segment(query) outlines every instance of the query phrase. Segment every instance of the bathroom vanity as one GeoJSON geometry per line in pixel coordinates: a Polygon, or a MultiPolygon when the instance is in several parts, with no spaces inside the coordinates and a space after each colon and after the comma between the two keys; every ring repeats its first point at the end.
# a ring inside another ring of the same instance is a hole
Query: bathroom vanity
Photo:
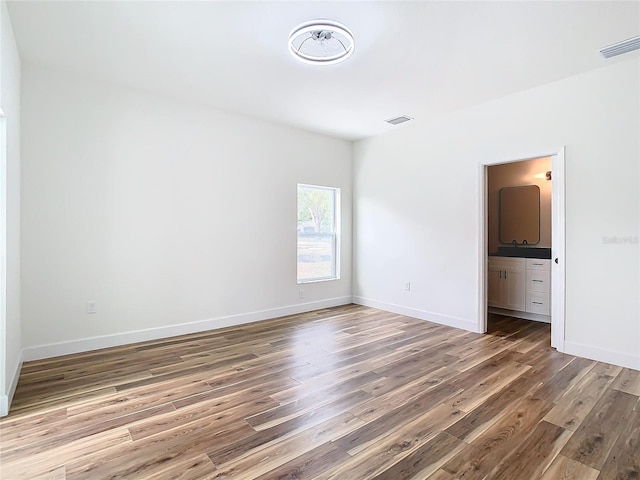
{"type": "MultiPolygon", "coordinates": [[[[547,258],[530,258],[511,256],[490,255],[488,261],[488,304],[490,312],[550,323],[551,303],[551,260],[547,258]]],[[[520,248],[523,254],[531,254],[523,251],[528,249],[520,248]]]]}

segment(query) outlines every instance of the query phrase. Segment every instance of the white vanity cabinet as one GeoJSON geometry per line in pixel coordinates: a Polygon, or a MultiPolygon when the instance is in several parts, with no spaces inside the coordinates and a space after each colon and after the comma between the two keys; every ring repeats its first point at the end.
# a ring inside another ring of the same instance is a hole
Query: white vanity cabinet
{"type": "Polygon", "coordinates": [[[525,310],[526,303],[525,294],[525,268],[526,264],[524,258],[500,257],[489,257],[488,302],[489,306],[512,310],[525,310]]]}
{"type": "Polygon", "coordinates": [[[550,297],[551,287],[551,261],[546,259],[526,259],[526,312],[548,316],[550,315],[551,305],[550,297]]]}
{"type": "Polygon", "coordinates": [[[488,290],[487,295],[488,305],[492,311],[526,319],[550,322],[551,286],[551,269],[550,260],[527,258],[490,256],[488,263],[488,290]]]}

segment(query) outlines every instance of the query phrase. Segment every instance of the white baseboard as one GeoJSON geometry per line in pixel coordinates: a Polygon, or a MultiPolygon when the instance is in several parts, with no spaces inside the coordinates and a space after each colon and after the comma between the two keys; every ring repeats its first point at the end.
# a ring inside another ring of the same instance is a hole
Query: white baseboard
{"type": "Polygon", "coordinates": [[[581,357],[637,370],[640,370],[640,356],[620,352],[574,342],[565,341],[563,353],[581,357]]]}
{"type": "Polygon", "coordinates": [[[28,347],[23,350],[23,361],[29,361],[36,360],[112,347],[194,333],[250,323],[284,316],[297,314],[352,303],[352,296],[343,296],[317,301],[252,312],[245,313],[186,323],[87,338],[28,347]]]}
{"type": "Polygon", "coordinates": [[[17,386],[23,362],[24,354],[24,350],[20,352],[20,358],[15,371],[12,376],[7,395],[0,395],[0,417],[8,415],[11,403],[13,399],[17,386]]]}
{"type": "Polygon", "coordinates": [[[24,360],[24,350],[21,350],[20,354],[20,358],[15,370],[13,374],[9,388],[8,395],[8,406],[10,406],[17,388],[18,383],[22,367],[24,360]]]}
{"type": "Polygon", "coordinates": [[[474,321],[443,315],[411,307],[384,302],[359,296],[353,296],[353,303],[374,308],[415,318],[469,331],[479,333],[477,323],[474,321]]]}

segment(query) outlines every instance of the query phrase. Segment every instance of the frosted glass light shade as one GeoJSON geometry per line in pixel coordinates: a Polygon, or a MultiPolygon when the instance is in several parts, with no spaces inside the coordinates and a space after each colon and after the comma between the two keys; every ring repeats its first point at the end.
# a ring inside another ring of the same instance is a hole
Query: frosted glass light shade
{"type": "Polygon", "coordinates": [[[293,30],[289,37],[289,50],[295,58],[306,63],[324,65],[333,64],[344,61],[352,55],[354,50],[354,37],[347,27],[337,22],[326,20],[314,20],[300,25],[293,30]]]}

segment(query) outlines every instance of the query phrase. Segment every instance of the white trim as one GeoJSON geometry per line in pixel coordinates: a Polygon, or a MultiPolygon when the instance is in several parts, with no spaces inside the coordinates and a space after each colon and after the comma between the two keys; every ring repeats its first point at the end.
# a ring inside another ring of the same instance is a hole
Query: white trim
{"type": "Polygon", "coordinates": [[[478,288],[478,316],[475,331],[486,332],[487,316],[487,307],[486,288],[488,260],[487,227],[488,204],[487,199],[487,166],[511,163],[545,157],[552,157],[552,313],[551,318],[552,332],[551,345],[559,351],[564,353],[565,343],[565,277],[566,273],[565,260],[565,200],[566,196],[565,181],[565,146],[554,148],[550,148],[534,154],[516,155],[510,156],[506,159],[481,160],[479,165],[478,182],[479,187],[478,240],[478,276],[480,284],[478,288]],[[553,261],[558,257],[558,265],[553,261]]]}
{"type": "Polygon", "coordinates": [[[599,347],[583,344],[575,342],[565,341],[564,344],[565,349],[564,353],[624,367],[640,371],[640,356],[606,349],[599,347]]]}
{"type": "Polygon", "coordinates": [[[0,416],[8,415],[13,398],[15,394],[19,379],[23,363],[24,350],[21,350],[20,354],[20,358],[15,371],[12,376],[10,385],[9,383],[8,394],[5,396],[7,403],[6,405],[7,409],[5,414],[0,413],[0,416]]]}
{"type": "Polygon", "coordinates": [[[566,313],[565,290],[566,263],[565,258],[566,241],[565,236],[566,225],[565,220],[565,190],[565,147],[563,146],[552,158],[552,254],[551,258],[552,278],[551,290],[552,294],[551,310],[552,328],[551,346],[561,352],[565,352],[565,317],[566,313]],[[558,265],[554,260],[558,259],[558,265]]]}
{"type": "Polygon", "coordinates": [[[120,333],[28,347],[23,350],[23,361],[30,361],[117,346],[159,339],[239,325],[291,315],[308,312],[320,309],[349,304],[353,301],[351,296],[343,296],[317,301],[252,312],[226,316],[186,323],[120,333]]]}
{"type": "Polygon", "coordinates": [[[480,221],[478,248],[478,272],[479,276],[478,289],[478,299],[477,304],[479,309],[477,319],[476,331],[480,333],[487,333],[487,323],[488,307],[487,303],[488,259],[488,246],[487,237],[488,215],[488,204],[487,200],[488,184],[487,163],[480,163],[478,176],[479,180],[479,188],[478,217],[480,221]]]}
{"type": "Polygon", "coordinates": [[[455,317],[447,316],[428,311],[380,301],[373,299],[357,296],[353,296],[353,303],[407,316],[448,326],[478,333],[476,322],[455,317]]]}
{"type": "Polygon", "coordinates": [[[7,158],[6,117],[0,107],[0,416],[8,415],[9,399],[6,371],[7,367],[6,311],[7,297],[6,269],[7,261],[7,232],[6,228],[7,212],[7,187],[6,183],[7,171],[7,158]]]}
{"type": "Polygon", "coordinates": [[[24,352],[22,349],[20,353],[20,358],[15,371],[12,376],[6,394],[0,395],[0,418],[8,415],[13,398],[15,394],[19,379],[22,367],[23,361],[23,356],[24,352]]]}

